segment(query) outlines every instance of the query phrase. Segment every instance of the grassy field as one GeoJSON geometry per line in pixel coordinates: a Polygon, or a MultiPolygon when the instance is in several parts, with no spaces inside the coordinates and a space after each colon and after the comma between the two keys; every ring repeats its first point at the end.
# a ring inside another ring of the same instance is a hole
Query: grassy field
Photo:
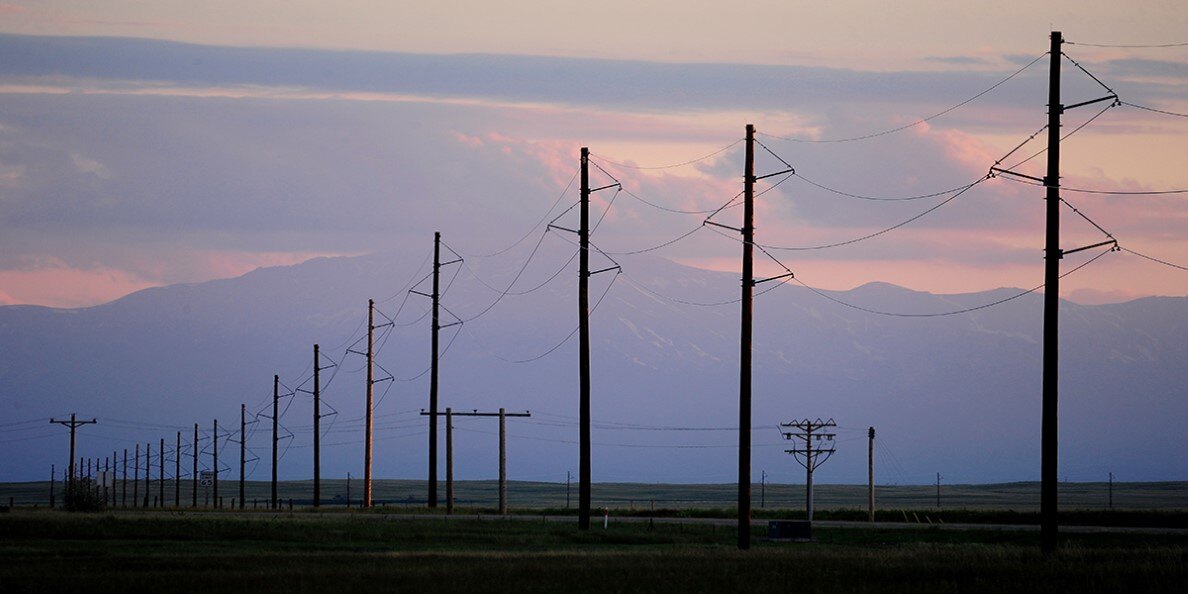
{"type": "Polygon", "coordinates": [[[1188,579],[1188,538],[1181,535],[1089,534],[1063,535],[1059,552],[1049,559],[1040,555],[1035,533],[983,531],[816,529],[814,543],[770,543],[758,528],[750,552],[736,550],[734,528],[699,525],[612,522],[610,528],[579,532],[573,524],[521,519],[486,521],[450,519],[413,520],[391,515],[341,513],[315,517],[301,514],[149,513],[130,511],[78,514],[40,509],[0,513],[0,592],[59,592],[67,583],[92,591],[202,591],[319,592],[323,591],[714,592],[737,591],[884,592],[1021,591],[1032,592],[1180,592],[1188,579]]]}
{"type": "MultiPolygon", "coordinates": [[[[724,508],[734,506],[737,490],[734,484],[679,484],[597,483],[592,486],[593,507],[632,511],[659,509],[724,508]]],[[[974,485],[942,485],[940,509],[1038,511],[1039,485],[1035,482],[974,485]]],[[[1188,482],[1164,482],[1156,483],[1114,483],[1114,510],[1188,510],[1188,482]]],[[[564,509],[567,505],[565,484],[513,481],[509,483],[509,505],[513,508],[543,508],[564,509]]],[[[937,510],[934,486],[876,486],[877,508],[901,510],[937,510]]],[[[393,508],[423,508],[426,490],[424,480],[378,480],[373,483],[376,503],[393,508]]],[[[1104,483],[1063,483],[1058,486],[1061,509],[1102,510],[1108,507],[1108,486],[1104,483]]],[[[825,485],[816,486],[816,510],[866,509],[866,486],[862,485],[825,485]]],[[[753,487],[754,509],[787,510],[804,509],[804,485],[768,485],[762,490],[758,484],[753,487]]],[[[497,482],[493,481],[458,481],[455,485],[455,498],[459,506],[489,509],[497,504],[497,482]]],[[[48,505],[50,483],[44,482],[0,483],[0,506],[11,497],[18,506],[48,505]]],[[[281,500],[293,499],[296,506],[308,505],[312,496],[312,481],[281,481],[277,487],[281,500]]],[[[323,480],[323,504],[345,506],[347,489],[345,480],[323,480]]],[[[245,491],[249,506],[255,501],[260,505],[270,497],[270,482],[247,481],[245,491]]],[[[238,493],[238,480],[221,480],[220,492],[227,506],[238,493]]],[[[192,499],[192,482],[183,479],[180,490],[181,505],[189,506],[192,499]]],[[[357,505],[362,483],[356,479],[352,485],[351,500],[357,505]]],[[[166,480],[165,499],[170,505],[174,499],[174,483],[166,480]]],[[[577,484],[572,485],[571,504],[577,505],[577,484]]],[[[158,482],[151,483],[151,497],[159,494],[158,482]]],[[[203,488],[198,495],[200,505],[207,502],[203,488]]],[[[128,498],[132,497],[133,486],[128,485],[128,498]]],[[[439,493],[444,497],[444,485],[439,485],[439,493]]],[[[143,481],[139,491],[143,497],[143,481]]]]}

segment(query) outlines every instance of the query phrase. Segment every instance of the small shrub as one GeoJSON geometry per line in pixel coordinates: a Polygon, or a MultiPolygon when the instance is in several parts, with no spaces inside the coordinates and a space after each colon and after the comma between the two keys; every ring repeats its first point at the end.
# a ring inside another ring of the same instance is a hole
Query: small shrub
{"type": "Polygon", "coordinates": [[[64,495],[64,509],[68,511],[87,512],[98,512],[106,509],[106,501],[100,489],[91,478],[84,477],[75,480],[67,485],[64,495]]]}

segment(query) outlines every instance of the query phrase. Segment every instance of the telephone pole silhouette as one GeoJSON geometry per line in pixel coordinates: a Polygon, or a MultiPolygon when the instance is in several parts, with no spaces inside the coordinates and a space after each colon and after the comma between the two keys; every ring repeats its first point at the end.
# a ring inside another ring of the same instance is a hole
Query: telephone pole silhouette
{"type": "Polygon", "coordinates": [[[579,330],[579,530],[589,530],[590,519],[592,467],[591,458],[591,425],[590,406],[591,388],[590,379],[589,306],[588,290],[589,278],[595,274],[620,269],[618,265],[591,272],[589,268],[590,229],[589,224],[589,202],[592,193],[611,188],[621,188],[621,184],[616,180],[612,184],[590,189],[589,176],[589,147],[580,147],[580,194],[579,205],[580,217],[578,230],[570,229],[550,223],[547,227],[575,233],[579,239],[578,306],[579,330]]]}
{"type": "Polygon", "coordinates": [[[192,451],[192,507],[197,508],[197,497],[199,481],[198,459],[199,453],[199,426],[195,422],[194,429],[192,451]]]}
{"type": "Polygon", "coordinates": [[[1060,143],[1061,116],[1067,110],[1106,101],[1118,102],[1117,94],[1093,77],[1111,95],[1070,105],[1061,104],[1061,63],[1063,39],[1061,31],[1051,31],[1049,58],[1050,56],[1047,138],[1047,164],[1045,177],[1038,178],[995,166],[990,171],[1021,178],[1045,186],[1045,250],[1042,365],[1041,442],[1041,484],[1040,509],[1041,548],[1046,555],[1055,552],[1058,532],[1057,501],[1058,467],[1058,394],[1059,350],[1058,329],[1060,261],[1065,255],[1112,244],[1117,250],[1117,241],[1107,233],[1109,240],[1078,248],[1065,250],[1060,248],[1060,143]]]}
{"type": "Polygon", "coordinates": [[[245,489],[246,438],[246,405],[241,403],[241,419],[240,444],[239,489],[238,496],[240,509],[244,509],[245,489]]]}
{"type": "Polygon", "coordinates": [[[320,418],[320,349],[318,344],[314,344],[313,387],[313,488],[313,504],[315,508],[320,507],[320,418]]]}
{"type": "Polygon", "coordinates": [[[806,470],[806,507],[807,519],[811,522],[813,518],[813,471],[826,461],[836,451],[832,443],[836,433],[821,433],[822,429],[837,427],[834,420],[823,421],[819,418],[814,421],[806,419],[779,424],[783,428],[791,428],[797,431],[782,432],[785,439],[789,440],[798,439],[803,441],[803,447],[790,449],[784,452],[792,454],[806,470]],[[823,439],[831,443],[825,447],[813,447],[814,438],[818,442],[823,439]],[[824,460],[820,457],[824,453],[824,460]]]}
{"type": "Polygon", "coordinates": [[[175,461],[175,508],[180,508],[180,491],[181,475],[180,470],[181,446],[181,432],[177,430],[176,438],[175,461]]]}
{"type": "Polygon", "coordinates": [[[757,284],[792,276],[792,272],[760,280],[754,277],[753,257],[754,245],[754,184],[758,180],[795,171],[791,169],[758,177],[755,174],[755,127],[751,124],[746,124],[744,168],[744,207],[742,228],[738,228],[715,222],[711,220],[722,208],[705,219],[702,224],[724,228],[741,234],[743,244],[740,310],[740,372],[739,395],[738,506],[737,545],[740,550],[750,549],[752,496],[751,473],[752,376],[753,289],[757,284]]]}
{"type": "Polygon", "coordinates": [[[219,508],[219,491],[218,486],[219,474],[218,451],[218,423],[216,418],[213,422],[212,444],[213,460],[212,472],[213,476],[213,493],[212,504],[214,508],[219,508]]]}
{"type": "Polygon", "coordinates": [[[68,468],[69,479],[67,485],[68,487],[73,485],[75,473],[76,431],[78,427],[88,424],[95,424],[98,422],[94,418],[88,421],[81,421],[76,419],[76,414],[72,413],[69,421],[63,420],[50,419],[50,424],[59,424],[68,427],[70,430],[69,470],[68,468]]]}
{"type": "Polygon", "coordinates": [[[278,427],[279,405],[279,375],[274,375],[274,390],[272,424],[272,451],[271,488],[270,509],[277,509],[278,505],[277,493],[278,461],[278,427]]]}

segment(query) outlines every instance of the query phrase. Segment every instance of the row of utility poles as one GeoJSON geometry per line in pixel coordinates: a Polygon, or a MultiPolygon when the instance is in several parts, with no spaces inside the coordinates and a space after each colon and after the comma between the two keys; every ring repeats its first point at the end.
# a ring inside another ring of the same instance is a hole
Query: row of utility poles
{"type": "MultiPolygon", "coordinates": [[[[1048,114],[1047,174],[1041,179],[993,166],[991,173],[1025,178],[1040,182],[1046,189],[1046,216],[1041,443],[1041,541],[1045,554],[1055,550],[1057,531],[1056,507],[1057,449],[1059,259],[1068,254],[1117,242],[1111,241],[1069,250],[1060,249],[1060,138],[1061,116],[1068,109],[1117,98],[1116,94],[1067,106],[1060,102],[1060,69],[1063,39],[1060,32],[1051,32],[1048,114]]],[[[757,177],[755,173],[755,127],[746,125],[743,188],[743,223],[739,229],[707,219],[703,223],[740,232],[743,246],[741,294],[738,479],[738,549],[749,549],[751,537],[751,495],[752,359],[753,291],[756,284],[793,276],[792,272],[763,280],[754,278],[754,188],[756,181],[771,176],[794,172],[793,168],[757,177]]],[[[589,188],[589,148],[580,148],[580,222],[577,231],[553,224],[549,227],[577,233],[579,243],[578,300],[579,329],[579,530],[589,530],[591,494],[589,299],[588,286],[590,275],[618,269],[618,265],[591,273],[589,266],[589,200],[592,192],[618,186],[618,182],[599,188],[589,188]]],[[[432,349],[429,403],[429,430],[428,507],[437,506],[438,335],[441,328],[439,274],[442,266],[462,261],[440,262],[440,233],[435,233],[433,286],[431,294],[414,292],[432,299],[432,349]]],[[[374,301],[370,301],[368,319],[364,494],[364,507],[372,504],[372,437],[374,330],[374,301]]],[[[804,435],[805,448],[788,450],[802,459],[810,480],[807,503],[811,517],[811,472],[823,451],[812,449],[808,436],[821,425],[794,426],[804,435]]],[[[274,393],[273,424],[273,502],[275,507],[277,406],[274,393]]],[[[315,486],[319,480],[319,468],[315,461],[315,486]]],[[[320,415],[315,404],[315,426],[320,415]]],[[[72,432],[78,421],[71,419],[72,432]]],[[[318,368],[315,345],[315,373],[318,368]]]]}

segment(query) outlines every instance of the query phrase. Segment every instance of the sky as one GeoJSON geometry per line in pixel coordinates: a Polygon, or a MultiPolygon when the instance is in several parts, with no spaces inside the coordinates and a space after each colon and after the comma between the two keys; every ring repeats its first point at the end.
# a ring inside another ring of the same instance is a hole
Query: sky
{"type": "MultiPolygon", "coordinates": [[[[593,241],[629,268],[633,251],[644,250],[694,267],[739,270],[739,240],[702,226],[706,214],[731,200],[741,189],[743,132],[749,122],[759,131],[757,174],[796,170],[759,181],[755,239],[773,255],[757,266],[761,275],[790,267],[806,285],[842,290],[877,281],[943,294],[1042,284],[1043,189],[1001,176],[983,180],[992,165],[1046,125],[1049,31],[1065,34],[1062,82],[1066,106],[1116,93],[1123,102],[1176,114],[1188,113],[1188,7],[1181,2],[787,2],[602,2],[594,5],[548,2],[129,2],[90,0],[0,3],[0,303],[85,308],[152,286],[233,277],[258,267],[296,263],[316,256],[428,249],[435,229],[462,253],[494,253],[525,236],[541,218],[559,215],[574,199],[579,148],[591,148],[595,185],[623,184],[593,197],[602,220],[593,241]]],[[[1102,194],[1065,190],[1062,245],[1069,250],[1115,237],[1127,251],[1108,253],[1063,280],[1061,295],[1082,303],[1110,303],[1152,295],[1188,295],[1188,271],[1157,262],[1188,266],[1188,194],[1102,194]]],[[[1188,118],[1105,101],[1066,111],[1061,183],[1076,190],[1150,192],[1188,189],[1188,118]]],[[[1042,132],[1001,164],[1016,164],[1044,148],[1042,132]]],[[[1099,255],[1100,249],[1069,255],[1062,264],[1065,273],[1099,255]]],[[[1041,177],[1042,153],[1015,170],[1041,177]]],[[[740,208],[715,214],[716,222],[738,226],[740,208]]]]}

